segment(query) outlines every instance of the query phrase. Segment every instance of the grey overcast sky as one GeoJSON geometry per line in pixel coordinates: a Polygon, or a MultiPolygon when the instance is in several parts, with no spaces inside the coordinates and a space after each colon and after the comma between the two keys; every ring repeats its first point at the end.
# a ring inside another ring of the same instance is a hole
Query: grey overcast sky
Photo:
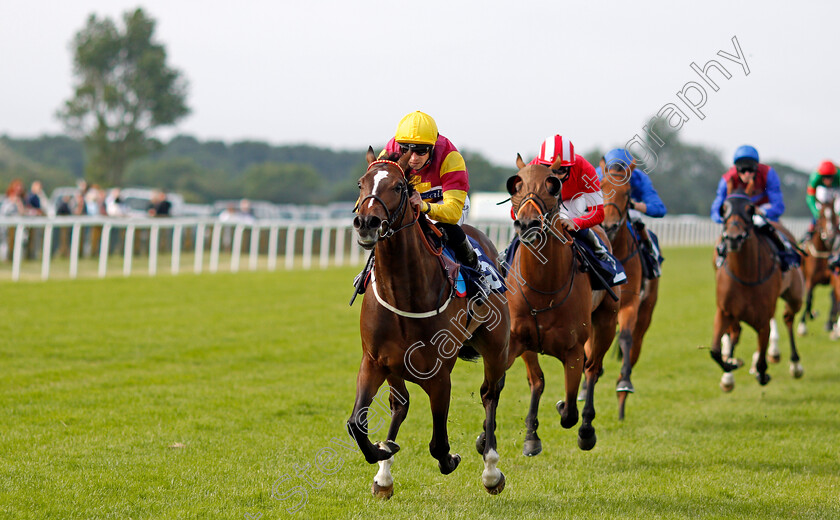
{"type": "Polygon", "coordinates": [[[681,139],[714,147],[726,161],[739,144],[754,144],[764,160],[781,160],[812,170],[824,158],[840,160],[840,144],[836,124],[840,60],[839,2],[827,1],[585,1],[481,1],[429,0],[418,2],[347,0],[252,1],[188,0],[4,0],[0,6],[0,132],[19,138],[62,131],[53,114],[73,92],[71,41],[91,13],[116,18],[139,5],[158,22],[156,36],[168,51],[170,65],[180,69],[189,81],[188,101],[193,113],[162,137],[180,133],[227,141],[257,139],[275,144],[306,143],[343,150],[384,145],[403,115],[418,108],[434,116],[441,131],[461,149],[477,151],[499,164],[512,166],[516,153],[532,154],[545,136],[558,132],[571,139],[579,151],[625,144],[666,104],[673,103],[688,116],[680,131],[681,139]],[[729,79],[713,69],[708,74],[720,89],[716,92],[689,67],[692,62],[701,67],[714,58],[732,75],[729,79]],[[705,88],[706,97],[702,120],[676,95],[688,84],[687,97],[697,101],[701,94],[692,81],[705,88]],[[737,37],[749,69],[716,54],[721,51],[736,55],[732,37],[737,37]]]}

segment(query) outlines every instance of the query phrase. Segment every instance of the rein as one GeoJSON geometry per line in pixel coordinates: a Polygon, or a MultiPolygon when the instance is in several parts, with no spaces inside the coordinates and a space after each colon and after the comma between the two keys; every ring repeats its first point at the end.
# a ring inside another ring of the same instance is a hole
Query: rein
{"type": "MultiPolygon", "coordinates": [[[[617,212],[622,216],[619,220],[618,224],[619,228],[616,232],[616,238],[621,231],[620,226],[627,226],[627,221],[629,217],[629,212],[631,201],[628,191],[627,200],[623,211],[616,203],[612,202],[604,203],[603,207],[611,206],[615,207],[617,212]]],[[[632,243],[633,250],[624,258],[618,260],[623,265],[630,260],[640,252],[639,244],[634,234],[628,230],[632,243]]]]}

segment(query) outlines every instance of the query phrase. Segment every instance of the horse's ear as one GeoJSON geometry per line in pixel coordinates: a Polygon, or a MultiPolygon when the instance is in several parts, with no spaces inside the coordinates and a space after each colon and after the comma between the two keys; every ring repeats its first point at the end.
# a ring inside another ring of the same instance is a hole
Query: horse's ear
{"type": "Polygon", "coordinates": [[[520,154],[517,154],[516,160],[516,164],[519,169],[521,170],[521,169],[525,168],[526,164],[523,159],[522,159],[520,154]]]}
{"type": "Polygon", "coordinates": [[[369,147],[366,154],[366,159],[368,163],[369,164],[370,164],[376,160],[376,157],[373,149],[370,145],[369,147]]]}
{"type": "Polygon", "coordinates": [[[510,195],[514,195],[518,189],[518,185],[523,181],[519,175],[514,175],[509,178],[506,183],[507,190],[510,195]]]}
{"type": "Polygon", "coordinates": [[[553,162],[550,166],[550,170],[555,170],[560,168],[562,161],[562,157],[558,154],[554,161],[553,162]]]}
{"type": "Polygon", "coordinates": [[[409,168],[409,162],[411,155],[410,153],[405,153],[397,160],[397,164],[402,168],[403,172],[406,172],[409,168]]]}
{"type": "Polygon", "coordinates": [[[557,197],[560,195],[562,187],[562,182],[556,176],[550,175],[545,180],[546,187],[550,195],[557,197]]]}

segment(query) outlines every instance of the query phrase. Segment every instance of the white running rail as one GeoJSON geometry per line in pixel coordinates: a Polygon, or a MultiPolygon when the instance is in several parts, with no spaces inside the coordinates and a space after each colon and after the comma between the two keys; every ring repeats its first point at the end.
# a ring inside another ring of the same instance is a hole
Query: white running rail
{"type": "MultiPolygon", "coordinates": [[[[143,272],[136,264],[147,261],[146,275],[154,276],[159,273],[159,259],[161,255],[169,256],[169,273],[177,274],[185,270],[182,261],[188,262],[192,254],[192,272],[217,272],[224,268],[230,271],[266,269],[272,271],[281,266],[285,269],[359,265],[364,261],[366,253],[358,246],[352,224],[348,219],[292,222],[285,220],[223,221],[215,218],[187,218],[133,219],[83,216],[79,217],[0,217],[0,279],[21,280],[24,266],[40,265],[40,279],[48,280],[59,261],[69,260],[68,273],[70,278],[80,277],[80,262],[94,263],[94,273],[102,278],[115,273],[114,263],[121,260],[123,277],[143,272]]],[[[722,227],[705,218],[690,216],[678,216],[644,220],[657,235],[662,247],[714,245],[722,227]]],[[[512,223],[498,222],[472,222],[475,227],[486,233],[499,250],[507,246],[513,235],[512,223]]],[[[795,236],[800,237],[810,224],[810,219],[788,219],[783,222],[795,236]]],[[[33,275],[30,266],[28,278],[37,278],[37,272],[33,275]]]]}

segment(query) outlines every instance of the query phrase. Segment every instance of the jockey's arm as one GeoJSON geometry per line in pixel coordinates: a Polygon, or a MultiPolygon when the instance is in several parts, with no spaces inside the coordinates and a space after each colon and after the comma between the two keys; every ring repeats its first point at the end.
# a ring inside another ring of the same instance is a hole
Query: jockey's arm
{"type": "Polygon", "coordinates": [[[770,203],[762,205],[768,219],[772,221],[777,221],[784,212],[785,208],[779,180],[778,176],[773,168],[770,168],[767,175],[767,183],[766,192],[770,203]]]}
{"type": "Polygon", "coordinates": [[[457,224],[462,215],[467,193],[462,190],[451,189],[443,192],[443,200],[439,203],[432,203],[424,202],[421,206],[421,210],[427,213],[430,218],[436,221],[449,224],[457,224]]]}
{"type": "Polygon", "coordinates": [[[712,204],[710,214],[713,221],[717,223],[724,223],[720,215],[720,209],[727,194],[727,187],[726,180],[722,177],[719,182],[715,198],[712,204]]]}
{"type": "Polygon", "coordinates": [[[635,169],[631,178],[631,197],[636,204],[636,209],[648,216],[656,218],[661,218],[667,213],[667,209],[653,186],[652,182],[645,172],[635,169]],[[640,203],[644,206],[639,208],[640,203]]]}

